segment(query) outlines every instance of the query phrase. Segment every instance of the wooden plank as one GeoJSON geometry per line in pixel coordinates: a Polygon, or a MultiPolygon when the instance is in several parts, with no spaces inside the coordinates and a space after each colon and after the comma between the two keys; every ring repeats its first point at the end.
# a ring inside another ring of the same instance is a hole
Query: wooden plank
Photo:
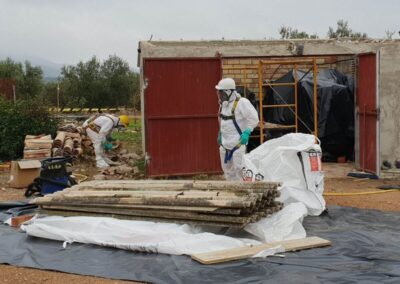
{"type": "Polygon", "coordinates": [[[196,254],[191,256],[191,258],[203,264],[213,264],[242,259],[251,257],[265,250],[278,246],[283,246],[285,252],[294,251],[319,247],[330,246],[331,242],[328,240],[317,237],[314,236],[300,239],[277,242],[270,243],[266,243],[258,245],[248,246],[205,253],[196,254]]]}

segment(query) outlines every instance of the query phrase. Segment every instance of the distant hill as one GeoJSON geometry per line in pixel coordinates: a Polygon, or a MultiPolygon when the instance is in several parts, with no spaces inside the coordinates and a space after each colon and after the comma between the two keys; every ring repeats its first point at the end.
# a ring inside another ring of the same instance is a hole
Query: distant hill
{"type": "Polygon", "coordinates": [[[58,81],[58,77],[43,77],[43,82],[48,83],[56,82],[58,81]]]}
{"type": "Polygon", "coordinates": [[[8,53],[0,51],[0,60],[3,60],[9,57],[13,60],[17,62],[23,62],[27,60],[34,66],[38,66],[42,67],[44,80],[48,80],[45,78],[56,78],[60,76],[62,64],[55,63],[51,61],[37,56],[31,55],[25,55],[8,53]]]}

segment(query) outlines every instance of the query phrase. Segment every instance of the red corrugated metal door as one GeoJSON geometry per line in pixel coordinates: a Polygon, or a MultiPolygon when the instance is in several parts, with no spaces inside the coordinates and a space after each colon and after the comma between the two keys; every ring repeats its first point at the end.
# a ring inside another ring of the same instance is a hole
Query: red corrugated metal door
{"type": "Polygon", "coordinates": [[[357,111],[359,126],[359,155],[360,167],[365,171],[374,173],[378,173],[377,142],[378,117],[377,104],[378,97],[377,90],[377,58],[376,54],[364,54],[359,56],[357,89],[357,101],[358,113],[357,111]]]}
{"type": "Polygon", "coordinates": [[[215,87],[221,76],[221,64],[219,59],[201,59],[144,59],[144,78],[147,83],[144,95],[145,103],[145,139],[146,151],[149,158],[146,169],[147,176],[181,175],[203,173],[216,173],[221,171],[217,144],[218,122],[217,116],[218,110],[218,105],[215,87]]]}

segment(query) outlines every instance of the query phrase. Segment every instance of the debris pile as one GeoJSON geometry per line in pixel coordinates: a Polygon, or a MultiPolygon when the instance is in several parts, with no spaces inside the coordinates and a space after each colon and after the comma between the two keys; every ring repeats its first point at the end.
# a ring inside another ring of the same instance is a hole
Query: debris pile
{"type": "Polygon", "coordinates": [[[81,147],[81,136],[79,133],[75,133],[60,131],[58,131],[55,139],[53,144],[52,153],[53,157],[65,156],[66,157],[77,157],[83,153],[83,151],[81,147]]]}
{"type": "Polygon", "coordinates": [[[110,167],[102,170],[100,174],[93,176],[93,179],[98,180],[113,180],[130,179],[134,178],[137,179],[143,177],[142,173],[137,165],[137,161],[143,157],[135,153],[128,153],[127,149],[119,149],[116,151],[114,151],[114,154],[110,156],[110,162],[109,160],[110,167]]]}
{"type": "Polygon", "coordinates": [[[51,215],[74,216],[78,215],[91,216],[110,216],[122,219],[133,219],[196,224],[229,227],[241,227],[257,221],[282,209],[283,204],[274,199],[280,195],[278,189],[279,183],[265,182],[248,183],[244,182],[209,181],[161,180],[142,180],[138,181],[128,180],[115,180],[113,181],[95,181],[85,182],[67,189],[33,200],[32,203],[40,206],[42,213],[51,215]]]}
{"type": "Polygon", "coordinates": [[[36,136],[32,135],[26,135],[24,143],[25,145],[23,155],[24,159],[40,159],[47,158],[51,157],[51,150],[53,142],[52,138],[51,140],[51,135],[40,135],[36,136]]]}
{"type": "Polygon", "coordinates": [[[71,123],[64,126],[59,127],[56,138],[54,140],[52,151],[52,156],[55,157],[63,156],[67,157],[71,157],[71,156],[75,158],[79,156],[83,153],[82,144],[83,129],[71,123]]]}

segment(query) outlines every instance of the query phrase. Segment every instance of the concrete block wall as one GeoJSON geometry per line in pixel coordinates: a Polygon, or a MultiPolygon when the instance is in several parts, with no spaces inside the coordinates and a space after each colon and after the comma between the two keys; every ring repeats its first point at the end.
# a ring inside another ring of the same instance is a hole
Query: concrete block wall
{"type": "MultiPolygon", "coordinates": [[[[245,86],[252,92],[258,93],[258,65],[260,60],[304,60],[304,57],[277,57],[273,58],[269,57],[267,58],[226,58],[222,59],[222,63],[223,77],[230,77],[234,79],[239,86],[245,86]],[[247,68],[255,68],[253,69],[245,69],[247,68]]],[[[317,57],[318,69],[329,68],[336,68],[348,75],[355,76],[355,64],[352,56],[324,56],[322,57],[317,57]]],[[[291,70],[295,66],[291,65],[282,65],[278,68],[279,64],[266,65],[263,70],[263,80],[275,80],[281,77],[291,70]]],[[[298,64],[296,69],[303,71],[308,71],[313,65],[302,64],[298,64]]]]}
{"type": "Polygon", "coordinates": [[[385,160],[389,161],[394,166],[396,160],[400,158],[400,117],[399,113],[400,107],[400,86],[399,82],[400,74],[400,45],[395,43],[382,47],[380,51],[379,84],[379,101],[380,113],[379,120],[380,140],[379,144],[380,164],[385,160]]]}

